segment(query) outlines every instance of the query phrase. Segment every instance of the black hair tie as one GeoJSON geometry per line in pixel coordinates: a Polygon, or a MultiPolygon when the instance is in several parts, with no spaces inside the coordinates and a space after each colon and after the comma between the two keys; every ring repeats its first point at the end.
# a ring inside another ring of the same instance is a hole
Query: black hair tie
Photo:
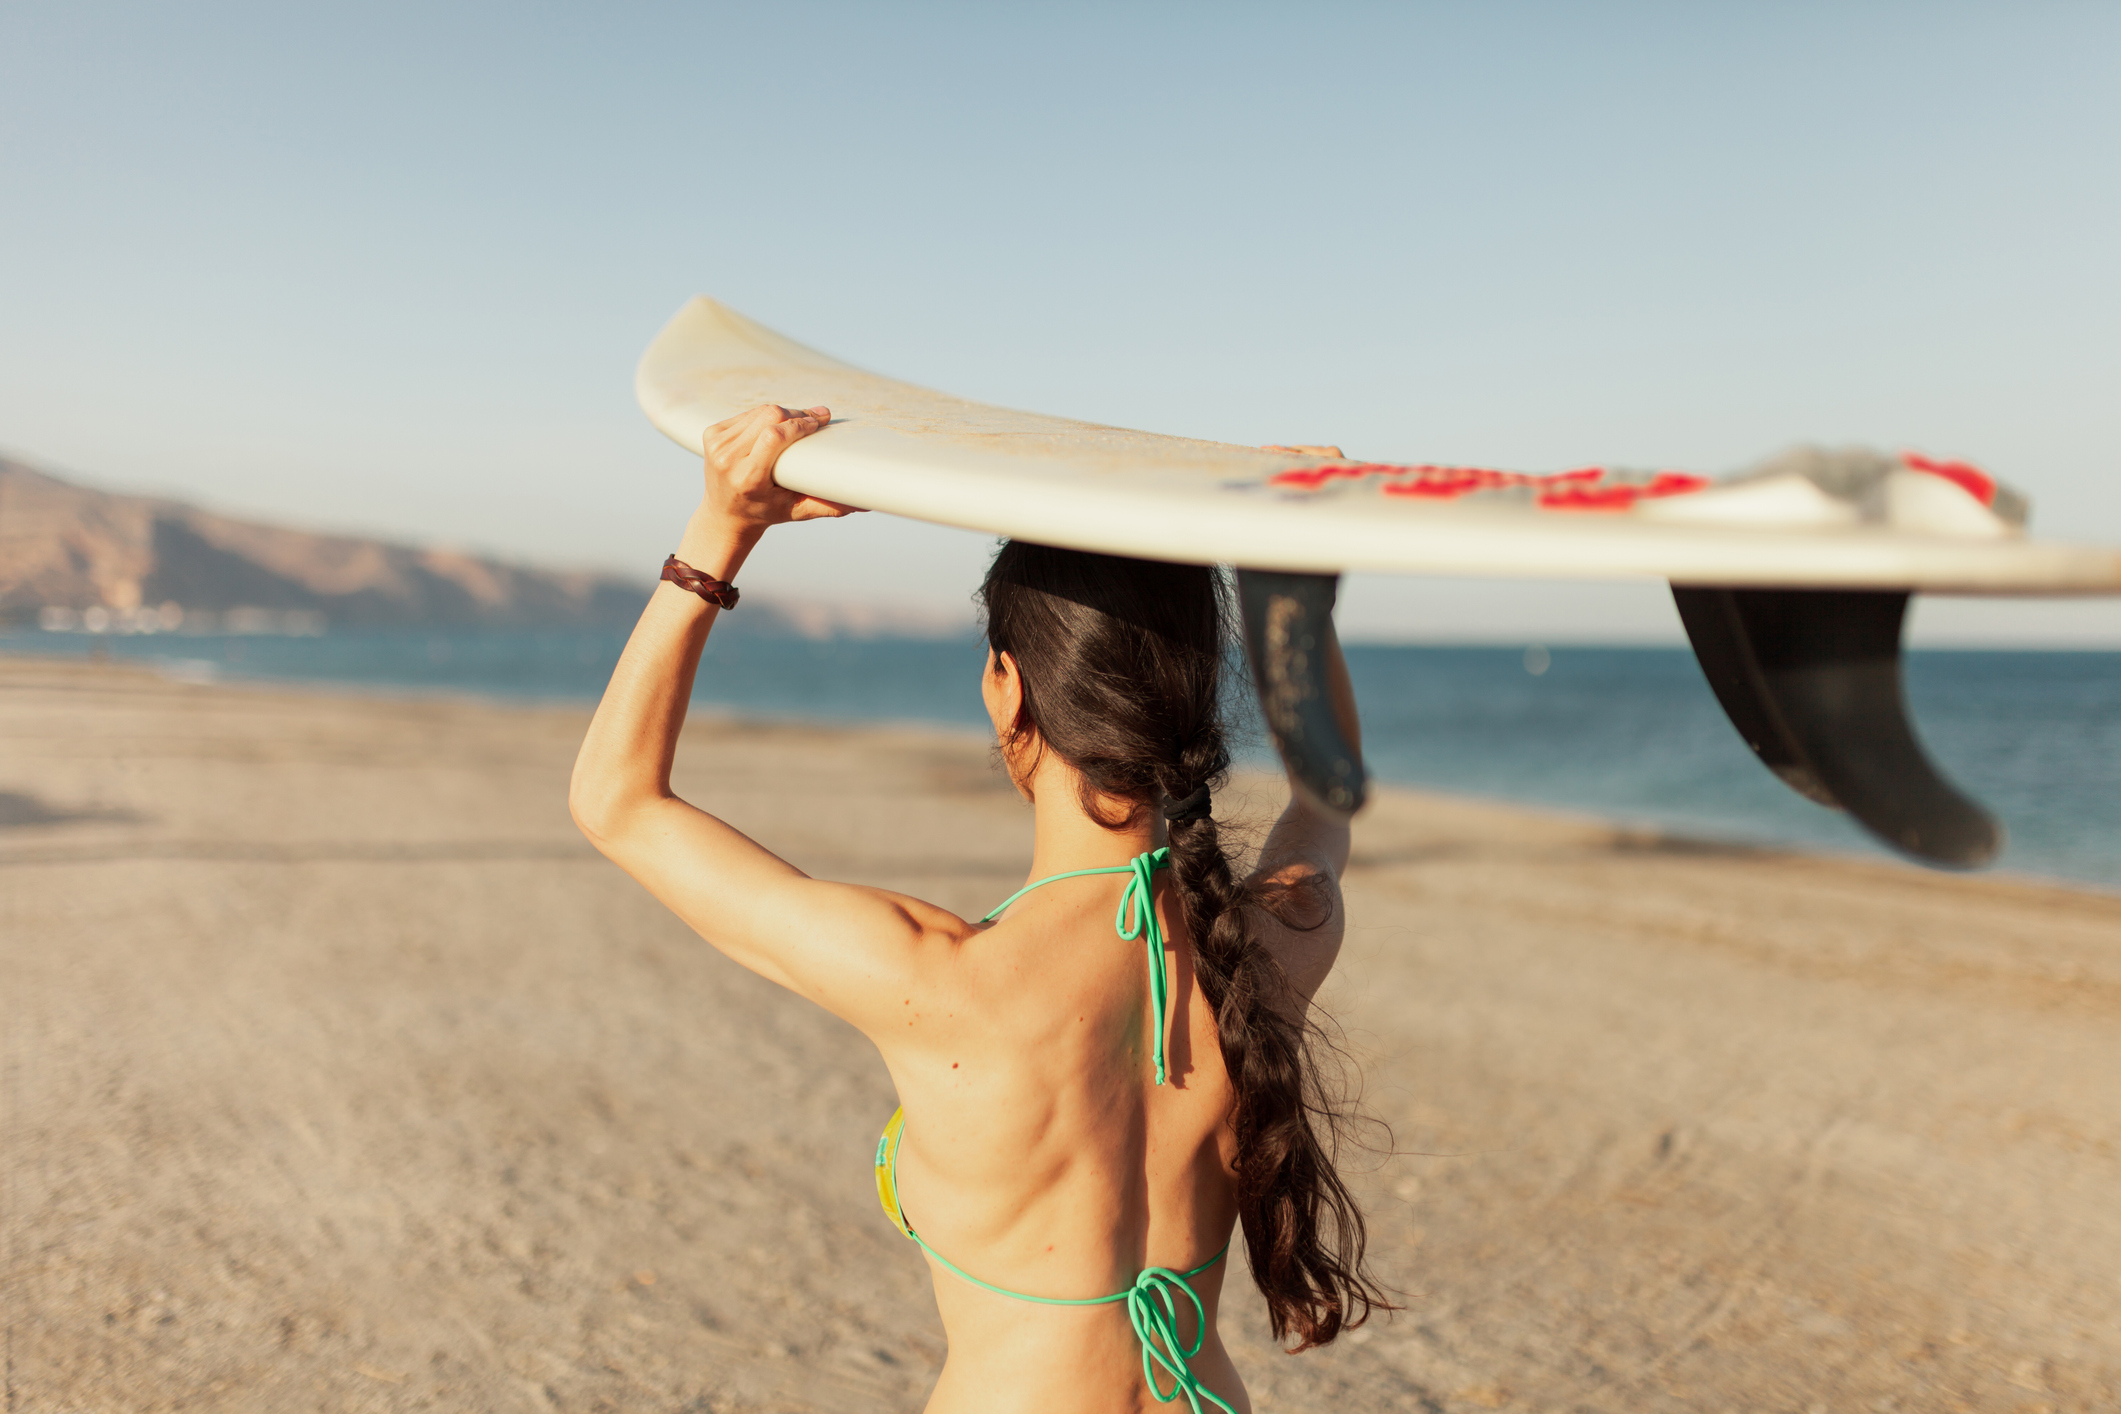
{"type": "Polygon", "coordinates": [[[1208,817],[1211,812],[1211,795],[1209,785],[1203,784],[1188,795],[1180,799],[1165,798],[1162,805],[1162,812],[1167,822],[1174,824],[1185,823],[1208,817]]]}

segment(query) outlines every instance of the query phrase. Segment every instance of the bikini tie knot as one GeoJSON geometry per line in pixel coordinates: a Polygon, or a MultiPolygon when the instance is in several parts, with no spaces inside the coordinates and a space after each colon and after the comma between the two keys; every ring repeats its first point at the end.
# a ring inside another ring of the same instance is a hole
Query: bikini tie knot
{"type": "Polygon", "coordinates": [[[1167,846],[1135,857],[1127,866],[1130,876],[1120,896],[1114,927],[1121,940],[1146,939],[1154,1029],[1155,1084],[1166,1084],[1166,1013],[1169,988],[1164,935],[1154,907],[1154,872],[1170,865],[1171,853],[1167,846]]]}
{"type": "Polygon", "coordinates": [[[1202,1385],[1187,1363],[1197,1356],[1204,1342],[1207,1326],[1203,1301],[1182,1275],[1169,1269],[1153,1267],[1142,1270],[1125,1296],[1130,1323],[1142,1346],[1144,1377],[1158,1403],[1173,1403],[1183,1394],[1193,1414],[1202,1414],[1203,1399],[1229,1414],[1236,1414],[1232,1406],[1202,1385]],[[1174,1293],[1183,1295],[1195,1312],[1196,1335],[1190,1345],[1181,1342],[1178,1332],[1179,1301],[1174,1293]],[[1168,1392],[1160,1386],[1158,1367],[1174,1381],[1168,1392]]]}

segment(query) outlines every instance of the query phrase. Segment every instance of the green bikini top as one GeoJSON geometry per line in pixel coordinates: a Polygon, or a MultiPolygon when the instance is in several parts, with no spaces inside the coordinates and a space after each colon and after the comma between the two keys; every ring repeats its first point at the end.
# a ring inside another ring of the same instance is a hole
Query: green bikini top
{"type": "MultiPolygon", "coordinates": [[[[1187,1364],[1203,1347],[1207,1325],[1204,1305],[1189,1281],[1216,1265],[1227,1253],[1229,1244],[1194,1269],[1183,1273],[1160,1267],[1145,1268],[1126,1291],[1090,1298],[1053,1298],[1011,1291],[979,1279],[948,1260],[921,1238],[904,1214],[898,1195],[897,1162],[905,1125],[903,1107],[894,1113],[876,1147],[875,1166],[880,1203],[895,1226],[941,1266],[974,1286],[1014,1300],[1056,1306],[1084,1306],[1125,1303],[1131,1325],[1141,1345],[1144,1378],[1158,1402],[1173,1402],[1183,1394],[1193,1414],[1202,1414],[1203,1399],[1229,1414],[1235,1408],[1200,1383],[1187,1364]],[[1177,1318],[1181,1297],[1195,1309],[1196,1335],[1190,1345],[1180,1342],[1177,1318]],[[1174,1381],[1168,1392],[1159,1385],[1158,1367],[1174,1381]]],[[[1051,882],[1090,875],[1126,873],[1131,876],[1120,897],[1114,929],[1121,940],[1146,939],[1153,1010],[1156,1084],[1166,1083],[1165,1035],[1168,983],[1164,935],[1154,907],[1153,873],[1170,865],[1169,848],[1159,848],[1118,866],[1071,871],[1036,881],[1017,891],[980,921],[989,923],[1027,893],[1051,882]]]]}

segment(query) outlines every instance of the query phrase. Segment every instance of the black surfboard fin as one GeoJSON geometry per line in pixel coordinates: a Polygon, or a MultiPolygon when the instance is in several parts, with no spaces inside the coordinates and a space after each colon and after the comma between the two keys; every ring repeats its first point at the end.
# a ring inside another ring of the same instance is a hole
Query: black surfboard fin
{"type": "Polygon", "coordinates": [[[1923,750],[1912,728],[1902,687],[1901,632],[1909,595],[1904,592],[1674,586],[1673,594],[1699,663],[1730,719],[1758,757],[1792,788],[1818,803],[1845,810],[1884,842],[1924,862],[1964,869],[1985,864],[2003,847],[2003,829],[1989,813],[1947,781],[1923,750]]]}
{"type": "Polygon", "coordinates": [[[1354,707],[1346,683],[1330,673],[1326,648],[1338,583],[1338,575],[1238,569],[1237,578],[1245,641],[1263,717],[1277,749],[1296,781],[1316,805],[1343,815],[1353,814],[1366,800],[1366,777],[1353,729],[1354,707]]]}

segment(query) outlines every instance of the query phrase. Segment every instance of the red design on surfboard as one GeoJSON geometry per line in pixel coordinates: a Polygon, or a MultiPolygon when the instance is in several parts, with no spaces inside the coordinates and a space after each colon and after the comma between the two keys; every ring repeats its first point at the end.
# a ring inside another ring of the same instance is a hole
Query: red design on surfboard
{"type": "Polygon", "coordinates": [[[1956,484],[1985,506],[1993,506],[1996,498],[1997,481],[1969,462],[1932,458],[1907,450],[1900,457],[1907,469],[1940,477],[1956,484]]]}
{"type": "Polygon", "coordinates": [[[1647,476],[1616,474],[1603,467],[1585,467],[1555,474],[1535,475],[1484,468],[1428,464],[1348,463],[1293,469],[1269,478],[1268,485],[1282,489],[1316,492],[1338,481],[1375,481],[1381,494],[1394,497],[1453,500],[1474,493],[1523,490],[1532,493],[1536,505],[1545,509],[1587,511],[1625,511],[1642,499],[1684,494],[1710,486],[1710,479],[1686,473],[1658,472],[1647,476]]]}

